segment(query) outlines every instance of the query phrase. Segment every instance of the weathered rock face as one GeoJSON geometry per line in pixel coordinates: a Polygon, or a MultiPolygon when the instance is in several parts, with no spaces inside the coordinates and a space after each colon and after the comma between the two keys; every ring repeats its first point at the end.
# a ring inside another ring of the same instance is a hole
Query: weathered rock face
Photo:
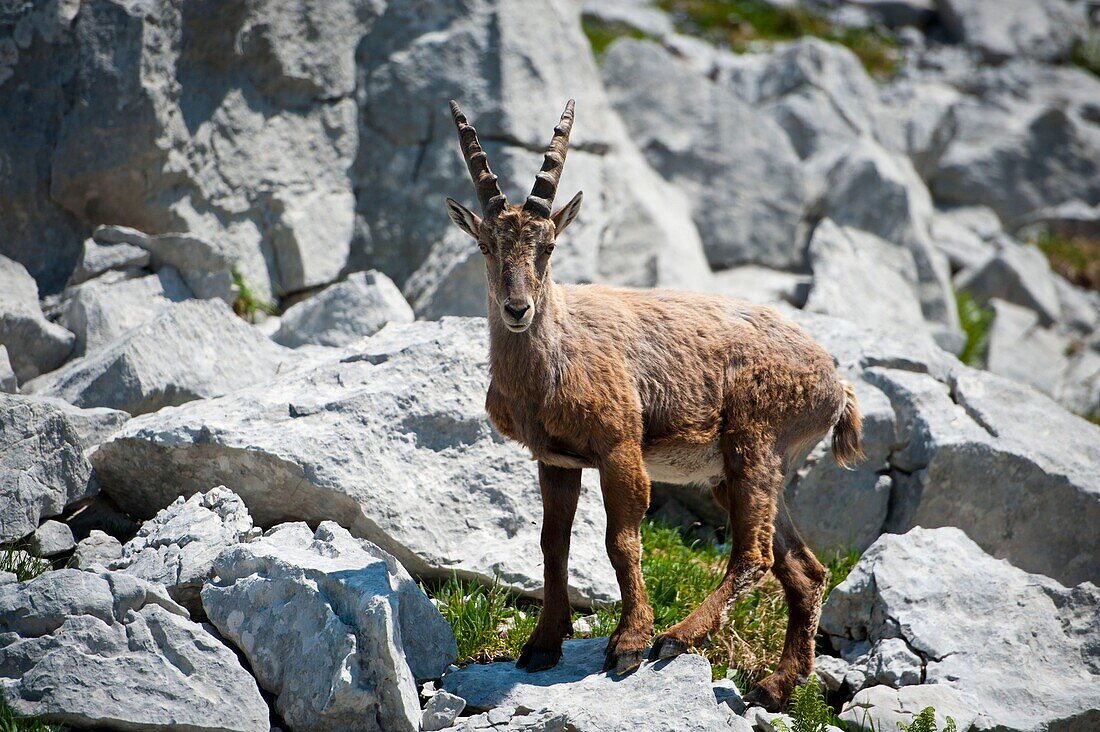
{"type": "Polygon", "coordinates": [[[289,291],[334,280],[347,258],[355,204],[348,173],[357,145],[354,92],[356,44],[379,11],[373,2],[249,4],[179,6],[166,1],[138,4],[102,0],[75,8],[69,4],[27,12],[13,33],[19,47],[12,77],[0,88],[6,109],[20,109],[10,141],[0,140],[4,149],[28,149],[14,175],[5,178],[15,205],[1,208],[16,223],[15,236],[5,241],[5,251],[26,261],[52,292],[64,282],[80,249],[81,233],[100,223],[120,223],[154,233],[187,231],[224,244],[249,281],[265,292],[271,280],[289,291]],[[44,229],[66,260],[56,264],[35,255],[44,229]]]}
{"type": "Polygon", "coordinates": [[[1058,61],[1067,58],[1080,32],[1080,21],[1062,0],[936,0],[937,10],[945,28],[955,39],[976,50],[988,61],[997,62],[1010,58],[1029,57],[1047,61],[1058,61]]]}
{"type": "Polygon", "coordinates": [[[610,46],[600,67],[612,103],[623,119],[632,138],[658,173],[686,194],[710,264],[717,269],[750,263],[779,267],[801,266],[804,254],[798,234],[807,195],[798,157],[783,130],[765,115],[758,114],[727,87],[710,80],[656,43],[624,39],[610,46]]]}
{"type": "Polygon", "coordinates": [[[190,300],[185,302],[168,304],[152,319],[84,358],[72,362],[61,369],[25,385],[27,392],[58,397],[82,407],[105,406],[141,414],[199,399],[213,397],[241,387],[266,381],[298,359],[293,352],[273,343],[234,315],[225,303],[215,300],[190,300]]]}
{"type": "Polygon", "coordinates": [[[150,255],[147,250],[126,243],[101,245],[92,237],[84,241],[81,256],[67,284],[69,286],[75,286],[113,270],[126,270],[132,268],[144,268],[150,264],[150,255]]]}
{"type": "Polygon", "coordinates": [[[970,270],[964,270],[958,277],[958,286],[984,304],[994,297],[1034,311],[1046,326],[1061,320],[1061,306],[1055,278],[1044,255],[1037,248],[1025,246],[1006,238],[999,241],[994,252],[985,260],[970,270]]]}
{"type": "Polygon", "coordinates": [[[12,368],[6,346],[0,344],[0,393],[18,393],[18,381],[12,368]]]}
{"type": "Polygon", "coordinates": [[[29,547],[32,554],[39,557],[52,557],[71,550],[76,546],[72,531],[66,524],[52,520],[47,520],[40,525],[31,536],[29,547]]]}
{"type": "Polygon", "coordinates": [[[809,258],[814,278],[805,309],[843,318],[886,331],[897,329],[910,333],[928,332],[920,306],[918,274],[912,253],[864,231],[839,227],[829,219],[824,219],[815,227],[809,248],[809,258]]]}
{"type": "Polygon", "coordinates": [[[141,526],[136,536],[121,547],[121,557],[110,564],[111,569],[123,571],[166,588],[170,596],[190,611],[194,617],[201,617],[202,607],[199,595],[203,582],[212,577],[214,562],[220,552],[228,547],[255,537],[259,532],[254,526],[243,501],[223,485],[204,493],[197,493],[185,501],[182,496],[141,526]]]}
{"type": "Polygon", "coordinates": [[[76,335],[73,351],[73,356],[82,356],[100,349],[117,339],[128,331],[149,321],[169,303],[188,299],[192,294],[174,268],[164,267],[157,273],[131,279],[108,277],[97,278],[65,291],[65,297],[58,322],[76,335]]]}
{"type": "Polygon", "coordinates": [[[441,214],[445,194],[472,203],[473,191],[448,111],[447,99],[458,99],[474,124],[505,193],[514,201],[523,201],[567,98],[577,98],[577,118],[557,199],[560,205],[582,188],[587,193],[581,213],[554,250],[555,275],[563,281],[608,281],[622,284],[700,287],[710,274],[684,199],[648,167],[606,98],[574,4],[537,0],[522,3],[480,0],[460,6],[436,0],[422,6],[391,2],[363,39],[357,60],[363,72],[357,90],[361,114],[359,154],[354,167],[358,205],[356,237],[351,268],[384,270],[401,287],[418,315],[484,314],[483,260],[476,246],[441,214]]]}
{"type": "MultiPolygon", "coordinates": [[[[484,319],[449,319],[387,327],[370,340],[260,386],[140,418],[117,439],[102,447],[92,456],[107,492],[136,515],[150,516],[176,498],[220,484],[232,485],[258,524],[269,527],[285,520],[333,520],[391,552],[414,574],[438,577],[472,576],[499,581],[528,595],[541,590],[540,507],[535,465],[518,446],[505,443],[484,417],[484,395],[488,385],[487,330],[484,319]]],[[[579,508],[571,557],[571,584],[578,603],[617,598],[617,587],[603,546],[604,518],[598,490],[590,477],[579,508]]]]}
{"type": "MultiPolygon", "coordinates": [[[[1042,730],[1056,723],[1066,729],[1086,729],[1100,721],[1100,670],[1095,661],[1095,648],[1100,639],[1100,591],[1090,582],[1069,589],[1043,576],[1030,574],[987,555],[958,528],[914,529],[904,535],[884,535],[869,549],[846,580],[831,595],[822,613],[821,626],[842,653],[854,655],[863,647],[873,656],[884,645],[901,641],[922,660],[922,683],[943,686],[973,697],[970,705],[945,704],[940,714],[965,709],[984,713],[982,726],[1010,730],[1042,730]],[[1035,663],[1019,663],[1025,657],[1036,659],[1035,663]]],[[[866,695],[853,701],[849,708],[874,700],[866,695]]],[[[872,711],[871,718],[880,723],[892,719],[872,711]]],[[[912,713],[920,710],[915,700],[903,705],[912,713]]],[[[903,698],[920,696],[904,692],[903,698]]]]}
{"type": "Polygon", "coordinates": [[[205,628],[186,619],[186,611],[168,598],[161,587],[119,573],[58,570],[24,583],[0,584],[0,692],[17,715],[31,715],[68,726],[158,730],[269,730],[268,710],[253,679],[230,650],[205,628]]]}
{"type": "Polygon", "coordinates": [[[309,344],[327,346],[344,346],[360,338],[372,335],[389,322],[408,323],[414,320],[413,312],[396,285],[385,274],[372,270],[352,274],[344,281],[331,286],[314,296],[289,308],[282,316],[279,328],[272,339],[286,346],[293,347],[309,344]]]}
{"type": "Polygon", "coordinates": [[[151,266],[160,273],[166,268],[174,269],[194,296],[203,299],[219,298],[231,304],[237,292],[232,271],[234,257],[224,247],[195,236],[175,233],[152,236],[131,228],[120,226],[99,226],[93,234],[94,240],[109,246],[138,248],[148,253],[151,266]]]}
{"type": "Polygon", "coordinates": [[[374,545],[355,538],[333,522],[322,522],[315,533],[304,523],[282,524],[253,542],[232,547],[219,556],[215,565],[216,580],[202,589],[203,608],[219,630],[245,653],[262,687],[276,695],[275,708],[294,730],[358,729],[400,732],[418,730],[421,715],[415,679],[437,677],[454,659],[457,650],[450,627],[397,560],[374,545]]]}
{"type": "Polygon", "coordinates": [[[34,531],[42,519],[61,513],[65,506],[90,495],[97,490],[90,465],[84,455],[85,450],[98,442],[97,437],[121,424],[128,417],[125,413],[102,409],[80,410],[58,400],[5,394],[0,394],[0,543],[18,539],[34,531]]]}
{"type": "Polygon", "coordinates": [[[521,710],[543,710],[558,718],[558,726],[547,729],[575,729],[591,732],[625,731],[651,728],[656,713],[660,715],[660,728],[678,732],[713,730],[725,727],[725,715],[720,712],[711,685],[710,664],[703,656],[686,654],[667,661],[643,665],[639,670],[620,679],[598,672],[602,665],[607,638],[565,641],[562,660],[552,669],[530,674],[509,662],[468,666],[445,675],[441,684],[445,690],[463,698],[471,709],[498,710],[506,723],[512,715],[526,716],[521,710]]]}
{"type": "Polygon", "coordinates": [[[122,557],[122,544],[117,538],[97,529],[93,529],[88,536],[78,543],[66,566],[73,569],[90,570],[94,568],[106,568],[122,557]]]}
{"type": "Polygon", "coordinates": [[[859,732],[874,732],[886,729],[897,729],[899,722],[908,726],[923,709],[931,706],[935,711],[934,718],[938,729],[945,729],[948,716],[955,721],[957,729],[964,730],[972,729],[975,722],[989,723],[977,710],[981,707],[973,695],[944,684],[927,684],[917,686],[907,686],[897,689],[884,685],[868,687],[858,692],[840,714],[840,718],[859,732]]]}
{"type": "Polygon", "coordinates": [[[0,255],[0,345],[6,346],[13,371],[19,382],[23,383],[62,364],[72,350],[74,338],[72,333],[61,327],[46,320],[39,305],[37,284],[20,263],[0,255]]]}

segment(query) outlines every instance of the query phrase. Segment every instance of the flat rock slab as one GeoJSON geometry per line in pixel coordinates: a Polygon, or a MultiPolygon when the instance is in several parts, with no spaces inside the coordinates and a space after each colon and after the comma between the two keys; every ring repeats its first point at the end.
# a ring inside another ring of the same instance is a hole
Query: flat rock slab
{"type": "Polygon", "coordinates": [[[389,322],[410,323],[415,319],[413,311],[396,285],[383,273],[372,270],[350,274],[348,278],[289,308],[283,315],[273,339],[285,346],[296,347],[308,344],[337,347],[347,345],[358,339],[373,335],[389,322]]]}
{"type": "Polygon", "coordinates": [[[727,718],[719,711],[711,684],[711,666],[703,656],[688,654],[656,663],[646,663],[637,671],[620,678],[601,673],[607,638],[565,641],[562,660],[554,668],[534,673],[515,668],[514,662],[501,662],[484,665],[471,665],[448,674],[442,680],[443,689],[466,700],[469,708],[484,710],[515,708],[549,711],[562,716],[574,728],[588,732],[630,731],[652,729],[681,732],[723,729],[727,718]]]}
{"type": "MultiPolygon", "coordinates": [[[[540,540],[541,505],[534,462],[518,445],[506,442],[488,423],[483,406],[489,378],[485,319],[446,318],[440,321],[388,326],[377,335],[260,386],[140,418],[92,457],[106,492],[135,515],[148,517],[177,498],[223,484],[234,488],[259,526],[270,527],[287,520],[334,521],[389,551],[413,574],[444,579],[454,574],[499,582],[529,596],[541,592],[543,582],[540,540]]],[[[593,470],[588,473],[573,533],[570,568],[574,599],[580,603],[618,599],[618,589],[604,547],[605,519],[593,470]]]]}
{"type": "Polygon", "coordinates": [[[44,722],[76,727],[98,727],[115,729],[266,732],[269,728],[268,709],[252,676],[241,665],[236,655],[207,629],[187,619],[186,611],[167,596],[163,589],[139,579],[115,573],[58,570],[24,583],[0,583],[0,693],[16,714],[40,717],[44,722]]]}
{"type": "Polygon", "coordinates": [[[375,732],[417,732],[421,718],[416,679],[439,677],[458,652],[451,628],[420,588],[394,558],[369,542],[353,538],[346,530],[331,522],[323,522],[314,533],[305,523],[280,524],[260,539],[225,550],[215,564],[216,579],[202,589],[203,608],[219,631],[244,652],[263,687],[275,695],[275,707],[293,730],[367,730],[375,732]]]}

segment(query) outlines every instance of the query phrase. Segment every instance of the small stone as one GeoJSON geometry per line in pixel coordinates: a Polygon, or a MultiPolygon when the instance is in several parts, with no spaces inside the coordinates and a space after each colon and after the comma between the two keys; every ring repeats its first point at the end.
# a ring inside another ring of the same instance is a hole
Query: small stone
{"type": "Polygon", "coordinates": [[[71,529],[66,524],[53,520],[47,520],[32,534],[30,542],[30,549],[33,554],[43,557],[53,557],[74,549],[76,545],[71,529]]]}
{"type": "Polygon", "coordinates": [[[89,536],[78,543],[72,556],[66,566],[70,568],[83,569],[89,569],[95,565],[107,567],[122,556],[122,544],[118,539],[100,530],[92,530],[89,536]]]}
{"type": "Polygon", "coordinates": [[[434,694],[425,706],[421,719],[421,725],[424,732],[432,732],[450,727],[458,716],[466,707],[466,701],[458,696],[442,690],[434,694]]]}

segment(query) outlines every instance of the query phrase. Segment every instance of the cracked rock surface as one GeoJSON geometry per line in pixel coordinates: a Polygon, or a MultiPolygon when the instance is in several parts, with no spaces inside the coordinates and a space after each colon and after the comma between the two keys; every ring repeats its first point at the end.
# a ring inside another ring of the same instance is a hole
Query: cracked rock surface
{"type": "Polygon", "coordinates": [[[185,610],[170,599],[162,588],[137,578],[113,572],[67,569],[49,572],[31,581],[0,583],[0,693],[16,714],[40,716],[43,721],[69,726],[158,731],[172,730],[262,732],[269,730],[268,709],[252,676],[243,668],[236,655],[205,627],[190,621],[185,610]]]}
{"type": "MultiPolygon", "coordinates": [[[[904,691],[914,687],[914,657],[921,661],[919,681],[924,685],[943,685],[974,698],[971,708],[984,714],[978,725],[1007,730],[1092,729],[1100,722],[1100,668],[1096,662],[1096,650],[1100,644],[1100,590],[1089,581],[1070,588],[1042,576],[1031,574],[986,554],[959,529],[914,529],[903,535],[884,535],[867,551],[845,581],[833,591],[821,615],[821,628],[844,658],[865,669],[867,679],[903,688],[900,696],[871,691],[855,698],[848,708],[866,703],[869,694],[890,706],[920,693],[904,691]]],[[[912,712],[921,710],[913,700],[901,705],[912,712]]]]}

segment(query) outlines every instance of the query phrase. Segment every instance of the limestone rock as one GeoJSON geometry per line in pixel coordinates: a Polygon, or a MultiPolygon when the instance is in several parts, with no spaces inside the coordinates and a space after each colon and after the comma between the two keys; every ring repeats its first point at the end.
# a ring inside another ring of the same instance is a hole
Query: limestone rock
{"type": "Polygon", "coordinates": [[[24,385],[28,392],[59,397],[81,407],[105,406],[141,414],[199,399],[212,397],[246,386],[266,381],[296,360],[293,352],[273,343],[234,315],[225,303],[215,300],[190,300],[165,306],[153,319],[123,335],[89,356],[72,362],[63,369],[24,385]]]}
{"type": "Polygon", "coordinates": [[[969,293],[982,303],[998,298],[1035,311],[1045,326],[1061,320],[1061,309],[1055,278],[1045,257],[1039,249],[1022,245],[1008,238],[999,240],[996,252],[973,270],[960,273],[957,284],[959,288],[969,293]]]}
{"type": "Polygon", "coordinates": [[[667,180],[685,193],[711,265],[716,269],[751,263],[780,268],[798,266],[804,258],[798,231],[807,197],[798,157],[781,128],[734,95],[731,90],[701,74],[655,43],[624,38],[611,46],[602,60],[601,72],[613,105],[622,117],[634,142],[641,148],[649,163],[667,180]],[[677,99],[671,107],[665,102],[677,99]]]}
{"type": "Polygon", "coordinates": [[[0,345],[6,346],[13,371],[19,382],[24,383],[40,374],[51,371],[61,365],[70,354],[75,337],[67,330],[46,320],[38,301],[38,287],[23,265],[0,255],[0,345]]]}
{"type": "Polygon", "coordinates": [[[935,709],[935,720],[937,729],[944,729],[949,716],[955,720],[957,729],[962,730],[973,729],[974,722],[986,719],[977,711],[980,707],[978,700],[972,695],[945,684],[927,684],[894,689],[888,686],[874,686],[859,691],[852,700],[845,705],[839,717],[859,732],[874,732],[887,729],[897,729],[899,722],[908,725],[924,708],[931,707],[935,709]]]}
{"type": "Polygon", "coordinates": [[[33,555],[41,557],[52,557],[74,549],[76,544],[72,532],[66,524],[52,520],[47,520],[35,530],[30,539],[30,550],[33,555]]]}
{"type": "MultiPolygon", "coordinates": [[[[903,535],[884,535],[866,552],[848,578],[830,596],[822,615],[821,626],[836,646],[868,641],[874,654],[886,642],[902,642],[924,661],[924,685],[904,687],[896,703],[912,714],[927,704],[915,702],[913,688],[932,693],[941,686],[972,697],[968,704],[935,704],[940,715],[957,710],[981,711],[988,718],[983,726],[1012,730],[1041,730],[1057,722],[1069,729],[1086,728],[1100,719],[1100,670],[1088,661],[1100,627],[1095,621],[1081,623],[1083,618],[1094,617],[1100,604],[1100,591],[1090,582],[1069,589],[1043,576],[1033,575],[987,555],[960,530],[952,528],[914,529],[903,535]],[[1041,663],[1019,664],[1021,656],[1041,657],[1041,663]]],[[[895,697],[881,691],[886,702],[895,697]]],[[[969,728],[958,718],[960,730],[969,728]]],[[[892,723],[886,715],[877,721],[892,723]]]]}
{"type": "Polygon", "coordinates": [[[444,691],[439,691],[429,699],[423,710],[421,720],[421,729],[425,732],[431,732],[444,729],[452,726],[460,713],[465,709],[466,703],[464,699],[444,691]]]}
{"type": "Polygon", "coordinates": [[[58,570],[22,583],[0,584],[0,693],[16,714],[40,717],[42,721],[77,727],[156,730],[268,731],[268,710],[253,679],[230,650],[207,629],[186,619],[186,612],[154,585],[119,573],[58,570]]]}
{"type": "Polygon", "coordinates": [[[150,253],[145,249],[125,243],[101,245],[92,237],[84,241],[81,257],[68,281],[67,286],[72,287],[99,276],[108,271],[147,267],[150,263],[150,253]]]}
{"type": "Polygon", "coordinates": [[[450,627],[396,559],[368,542],[356,539],[333,522],[322,522],[315,533],[305,523],[281,524],[258,540],[226,549],[215,562],[216,580],[202,588],[203,608],[219,631],[243,651],[263,688],[275,695],[275,708],[295,730],[365,729],[383,732],[417,731],[421,716],[415,679],[437,677],[454,659],[456,647],[450,627]]]}
{"type": "Polygon", "coordinates": [[[0,393],[18,393],[18,381],[12,368],[6,346],[0,344],[0,393]]]}
{"type": "Polygon", "coordinates": [[[719,713],[711,687],[710,664],[702,656],[686,654],[667,661],[644,664],[639,670],[620,679],[600,673],[607,638],[565,641],[562,660],[552,669],[530,674],[509,662],[467,666],[444,676],[442,683],[444,689],[465,699],[469,708],[485,710],[500,708],[544,709],[564,716],[566,723],[586,732],[645,729],[652,721],[655,708],[660,710],[662,729],[678,732],[721,729],[725,720],[719,713]]]}
{"type": "Polygon", "coordinates": [[[0,394],[0,542],[13,541],[34,532],[42,519],[59,514],[68,505],[92,494],[98,489],[84,452],[102,435],[120,424],[127,415],[107,410],[80,410],[56,400],[14,395],[0,394]]]}
{"type": "Polygon", "coordinates": [[[187,300],[192,294],[175,269],[165,266],[157,273],[141,277],[112,281],[108,278],[99,278],[66,290],[59,323],[76,335],[73,356],[82,356],[102,348],[131,330],[149,321],[169,303],[187,300]]]}
{"type": "Polygon", "coordinates": [[[88,570],[98,566],[104,569],[122,557],[123,549],[121,542],[117,538],[99,530],[92,530],[89,536],[78,543],[72,556],[67,563],[67,567],[77,569],[88,570]]]}
{"type": "Polygon", "coordinates": [[[935,0],[939,15],[947,32],[966,45],[975,49],[988,61],[996,62],[1015,57],[1025,56],[1046,61],[1058,61],[1066,59],[1079,33],[1078,20],[1062,0],[935,0]]]}
{"type": "MultiPolygon", "coordinates": [[[[139,516],[150,516],[176,498],[220,484],[232,485],[260,526],[269,527],[286,520],[333,520],[392,553],[415,575],[442,578],[458,575],[499,581],[527,595],[542,589],[539,525],[541,514],[535,463],[516,445],[506,443],[488,424],[483,405],[488,382],[487,329],[484,319],[445,318],[440,321],[387,326],[376,335],[262,385],[140,418],[92,456],[106,492],[139,516]]],[[[617,586],[604,550],[604,519],[599,490],[590,475],[578,511],[570,567],[574,600],[581,603],[617,598],[617,586]]]]}
{"type": "Polygon", "coordinates": [[[414,313],[395,284],[385,274],[373,270],[352,274],[344,281],[331,286],[310,298],[294,305],[284,312],[273,340],[286,346],[293,347],[308,344],[327,346],[344,346],[362,337],[373,335],[388,322],[407,323],[414,321],[414,313]]]}
{"type": "Polygon", "coordinates": [[[123,571],[166,588],[171,597],[190,611],[194,617],[201,617],[202,609],[199,593],[204,582],[213,576],[214,561],[222,550],[258,535],[242,500],[223,485],[202,493],[196,493],[185,501],[182,496],[141,527],[136,536],[121,547],[120,556],[110,564],[111,569],[123,571]]]}

